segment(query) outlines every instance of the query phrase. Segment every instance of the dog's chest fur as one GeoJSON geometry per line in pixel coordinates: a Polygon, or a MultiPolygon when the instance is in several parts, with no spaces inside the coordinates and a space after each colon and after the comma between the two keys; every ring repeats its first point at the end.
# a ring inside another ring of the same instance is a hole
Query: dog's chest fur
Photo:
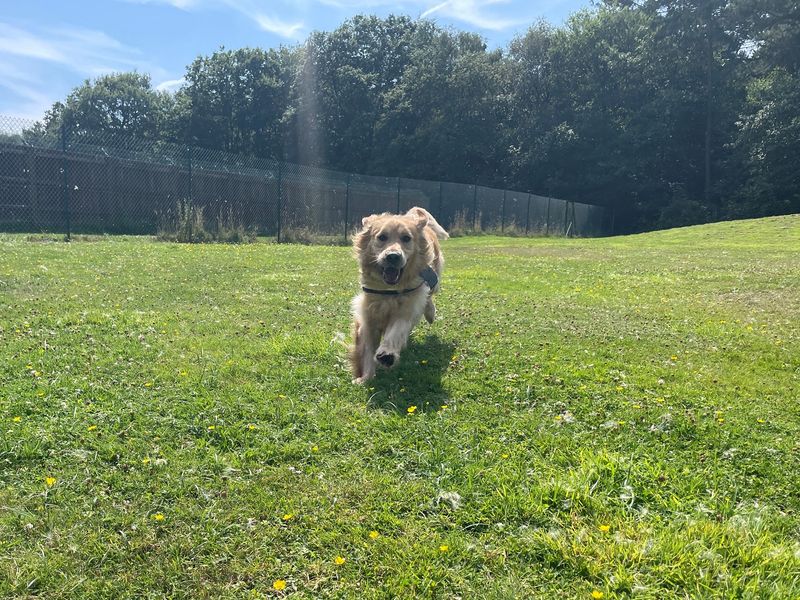
{"type": "Polygon", "coordinates": [[[360,313],[374,326],[384,331],[390,319],[406,319],[413,322],[419,319],[423,312],[428,298],[428,287],[422,286],[419,290],[400,296],[384,296],[365,293],[360,294],[356,299],[360,313]]]}

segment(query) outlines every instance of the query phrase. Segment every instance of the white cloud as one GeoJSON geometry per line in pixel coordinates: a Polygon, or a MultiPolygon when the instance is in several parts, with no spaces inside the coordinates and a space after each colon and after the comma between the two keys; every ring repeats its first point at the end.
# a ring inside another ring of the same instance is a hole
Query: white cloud
{"type": "Polygon", "coordinates": [[[236,11],[253,21],[264,31],[275,34],[288,39],[296,39],[299,33],[303,30],[304,24],[302,21],[288,22],[266,13],[259,7],[257,3],[250,0],[220,0],[223,4],[236,11]]]}
{"type": "MultiPolygon", "coordinates": [[[[53,102],[51,97],[40,89],[40,81],[27,70],[21,69],[6,61],[0,61],[0,88],[10,94],[16,101],[8,110],[6,116],[14,117],[27,120],[35,120],[40,118],[53,102]]],[[[17,127],[10,128],[17,132],[31,123],[17,123],[17,127]]],[[[2,130],[9,130],[8,124],[3,122],[2,130]]]]}
{"type": "Polygon", "coordinates": [[[127,2],[137,4],[166,4],[182,10],[188,10],[194,8],[200,4],[202,0],[123,0],[127,2]]]}
{"type": "Polygon", "coordinates": [[[302,20],[287,21],[275,15],[274,11],[269,13],[261,6],[263,3],[256,0],[123,0],[127,2],[142,4],[166,4],[187,11],[226,7],[242,15],[253,22],[262,30],[287,39],[298,39],[305,28],[302,20]]]}
{"type": "Polygon", "coordinates": [[[487,13],[486,8],[492,5],[508,4],[510,0],[446,0],[427,9],[420,16],[424,18],[437,14],[456,20],[461,21],[482,29],[500,31],[528,23],[532,20],[528,17],[510,19],[487,13]]]}
{"type": "Polygon", "coordinates": [[[64,73],[72,73],[84,78],[90,78],[109,73],[135,70],[146,73],[157,79],[166,80],[169,74],[163,69],[145,59],[137,48],[131,47],[101,31],[73,27],[41,28],[35,31],[0,21],[0,87],[4,92],[0,97],[2,104],[2,112],[32,118],[40,118],[58,97],[63,97],[63,90],[59,84],[72,77],[65,77],[64,73]]]}
{"type": "Polygon", "coordinates": [[[155,91],[164,91],[172,93],[176,92],[186,81],[185,77],[178,79],[172,79],[163,81],[155,86],[155,91]]]}
{"type": "Polygon", "coordinates": [[[94,76],[111,71],[137,70],[158,76],[163,75],[163,70],[142,58],[140,50],[128,46],[100,31],[75,28],[48,28],[37,34],[0,21],[0,56],[10,55],[19,60],[41,61],[60,64],[82,75],[94,76]]]}

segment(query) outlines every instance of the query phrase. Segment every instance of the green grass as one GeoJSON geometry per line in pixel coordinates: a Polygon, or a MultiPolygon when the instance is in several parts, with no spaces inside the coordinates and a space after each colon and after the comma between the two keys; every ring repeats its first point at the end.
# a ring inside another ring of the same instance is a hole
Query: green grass
{"type": "Polygon", "coordinates": [[[0,596],[53,598],[124,597],[248,598],[293,595],[299,597],[590,598],[595,591],[607,597],[799,598],[800,581],[800,216],[790,216],[595,240],[468,238],[448,241],[439,322],[418,327],[399,367],[363,388],[351,385],[340,333],[349,330],[348,302],[357,289],[355,262],[347,248],[282,245],[175,245],[128,237],[58,244],[0,235],[0,596]],[[282,593],[271,589],[279,578],[288,584],[282,593]]]}

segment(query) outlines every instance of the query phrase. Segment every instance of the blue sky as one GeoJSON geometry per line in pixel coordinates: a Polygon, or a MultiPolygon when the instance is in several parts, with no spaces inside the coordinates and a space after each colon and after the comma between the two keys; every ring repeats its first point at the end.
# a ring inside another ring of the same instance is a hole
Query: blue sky
{"type": "Polygon", "coordinates": [[[106,73],[133,70],[150,73],[154,85],[162,89],[176,89],[187,65],[199,54],[209,54],[220,47],[235,48],[246,46],[274,47],[299,43],[313,30],[331,30],[348,17],[361,13],[384,15],[392,13],[428,18],[443,26],[478,32],[493,46],[502,46],[541,17],[558,25],[571,13],[590,5],[590,0],[348,0],[83,0],[77,1],[7,0],[0,15],[0,114],[31,119],[40,119],[46,109],[86,79],[106,73]]]}

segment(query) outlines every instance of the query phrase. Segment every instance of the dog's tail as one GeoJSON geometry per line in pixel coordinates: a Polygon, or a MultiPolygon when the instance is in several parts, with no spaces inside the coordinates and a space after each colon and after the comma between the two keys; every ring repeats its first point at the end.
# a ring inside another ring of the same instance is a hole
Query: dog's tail
{"type": "Polygon", "coordinates": [[[448,233],[425,208],[418,207],[413,207],[405,214],[408,216],[412,216],[418,218],[425,218],[427,221],[427,226],[431,228],[436,234],[438,239],[443,240],[447,239],[450,237],[448,233]]]}

